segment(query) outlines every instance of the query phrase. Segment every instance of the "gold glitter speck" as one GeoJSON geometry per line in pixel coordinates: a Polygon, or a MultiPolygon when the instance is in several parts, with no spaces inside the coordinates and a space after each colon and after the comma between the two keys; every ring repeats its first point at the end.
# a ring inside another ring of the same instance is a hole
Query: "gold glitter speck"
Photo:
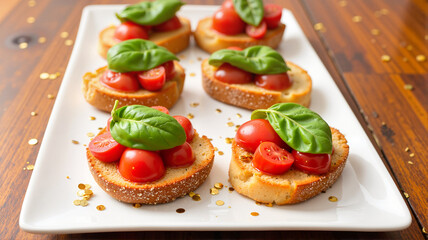
{"type": "Polygon", "coordinates": [[[47,97],[49,99],[53,99],[56,97],[52,94],[48,94],[47,97]]]}
{"type": "Polygon", "coordinates": [[[353,18],[352,16],[352,21],[357,23],[362,21],[362,17],[360,16],[354,16],[353,18]]]}
{"type": "Polygon", "coordinates": [[[222,189],[223,188],[223,184],[221,183],[215,183],[214,186],[216,189],[222,189]]]}
{"type": "Polygon", "coordinates": [[[82,190],[86,189],[85,188],[85,184],[81,183],[79,185],[78,183],[78,188],[82,190]]]}
{"type": "Polygon", "coordinates": [[[227,144],[231,144],[233,142],[233,138],[226,137],[225,140],[225,141],[227,144]]]}
{"type": "Polygon", "coordinates": [[[414,163],[412,161],[408,161],[408,164],[413,165],[414,163]]]}
{"type": "Polygon", "coordinates": [[[234,188],[233,187],[229,187],[229,191],[232,192],[234,191],[234,188]]]}
{"type": "Polygon", "coordinates": [[[96,117],[92,116],[90,116],[89,119],[93,121],[94,120],[96,120],[96,117]]]}
{"type": "Polygon", "coordinates": [[[135,208],[140,208],[142,205],[139,203],[134,203],[133,206],[135,208]]]}
{"type": "Polygon", "coordinates": [[[75,206],[79,206],[81,202],[81,200],[74,200],[73,203],[75,206]]]}
{"type": "Polygon", "coordinates": [[[68,38],[65,42],[66,47],[67,46],[69,46],[73,45],[73,40],[69,39],[68,38]]]}
{"type": "Polygon", "coordinates": [[[190,104],[190,107],[195,107],[199,106],[199,103],[195,102],[194,102],[190,104]]]}
{"type": "Polygon", "coordinates": [[[224,201],[220,200],[217,200],[216,203],[216,205],[221,206],[225,205],[224,204],[224,201]]]}
{"type": "Polygon", "coordinates": [[[192,72],[193,73],[188,74],[192,77],[196,76],[196,74],[192,72]]]}
{"type": "Polygon", "coordinates": [[[428,233],[425,227],[424,228],[423,226],[422,231],[424,234],[428,234],[428,233]]]}
{"type": "Polygon", "coordinates": [[[26,49],[28,47],[28,43],[27,42],[23,42],[19,44],[19,48],[22,49],[26,49]]]}
{"type": "Polygon", "coordinates": [[[407,152],[411,151],[410,150],[409,146],[408,148],[407,146],[404,151],[407,152]]]}
{"type": "Polygon", "coordinates": [[[201,199],[200,195],[198,194],[196,194],[191,198],[195,201],[200,201],[201,199]]]}
{"type": "Polygon", "coordinates": [[[70,141],[74,144],[78,144],[80,143],[76,140],[75,140],[70,141]]]}
{"type": "Polygon", "coordinates": [[[68,176],[65,177],[68,179],[70,179],[70,177],[68,176]]]}
{"type": "Polygon", "coordinates": [[[41,43],[45,43],[46,42],[46,38],[44,37],[39,37],[38,42],[41,43]]]}
{"type": "Polygon", "coordinates": [[[414,153],[410,153],[409,156],[410,157],[414,157],[416,155],[414,153]]]}
{"type": "Polygon", "coordinates": [[[385,62],[389,62],[391,59],[392,58],[388,55],[382,55],[381,58],[382,61],[385,62]]]}
{"type": "Polygon", "coordinates": [[[35,18],[33,17],[28,17],[27,19],[27,23],[30,23],[31,24],[35,22],[35,18]]]}
{"type": "Polygon", "coordinates": [[[90,132],[86,134],[88,137],[93,137],[95,134],[91,132],[90,132]]]}
{"type": "Polygon", "coordinates": [[[216,109],[217,114],[218,113],[221,113],[223,111],[220,109],[216,109]]]}
{"type": "Polygon", "coordinates": [[[326,28],[324,27],[323,23],[317,23],[315,24],[314,25],[314,29],[318,31],[325,32],[326,32],[326,28]]]}
{"type": "Polygon", "coordinates": [[[217,153],[220,155],[224,155],[224,152],[220,151],[217,153]]]}
{"type": "Polygon", "coordinates": [[[210,193],[211,195],[215,195],[219,194],[219,190],[216,188],[210,188],[210,193]]]}
{"type": "Polygon", "coordinates": [[[100,211],[104,211],[106,209],[104,205],[99,205],[95,208],[100,211]]]}
{"type": "Polygon", "coordinates": [[[405,84],[404,87],[405,90],[413,90],[413,85],[409,84],[405,84]]]}
{"type": "Polygon", "coordinates": [[[30,164],[31,165],[27,165],[26,169],[29,170],[33,170],[34,169],[34,165],[30,164]]]}
{"type": "Polygon", "coordinates": [[[268,207],[273,207],[273,204],[271,203],[265,203],[264,205],[268,207]]]}
{"type": "Polygon", "coordinates": [[[190,192],[188,195],[191,197],[195,196],[197,194],[193,192],[190,192]]]}
{"type": "Polygon", "coordinates": [[[80,200],[80,205],[83,206],[87,206],[88,205],[88,201],[84,199],[82,200],[80,200]]]}
{"type": "Polygon", "coordinates": [[[69,35],[69,33],[67,32],[61,32],[60,35],[61,38],[67,38],[69,35]]]}
{"type": "Polygon", "coordinates": [[[403,194],[407,200],[409,197],[410,197],[408,193],[407,192],[403,192],[403,194]]]}
{"type": "Polygon", "coordinates": [[[238,113],[235,115],[239,118],[241,118],[243,116],[239,113],[238,113]]]}
{"type": "Polygon", "coordinates": [[[49,77],[49,73],[43,72],[45,73],[41,73],[40,75],[40,79],[48,79],[49,77]]]}
{"type": "Polygon", "coordinates": [[[51,79],[52,80],[57,78],[57,75],[54,73],[53,73],[49,75],[49,79],[51,79]]]}
{"type": "Polygon", "coordinates": [[[194,117],[195,116],[191,113],[188,113],[187,116],[188,119],[193,119],[194,117]]]}
{"type": "Polygon", "coordinates": [[[36,145],[38,142],[38,140],[34,138],[32,140],[31,138],[28,142],[29,145],[36,145]]]}
{"type": "Polygon", "coordinates": [[[251,212],[251,215],[254,216],[259,216],[259,213],[257,212],[251,212]]]}
{"type": "Polygon", "coordinates": [[[227,122],[227,124],[229,127],[233,127],[235,124],[232,122],[227,122]]]}
{"type": "Polygon", "coordinates": [[[331,202],[337,202],[338,201],[337,197],[333,196],[329,196],[328,200],[331,202]]]}
{"type": "Polygon", "coordinates": [[[182,213],[186,212],[184,211],[186,210],[182,208],[178,208],[177,210],[176,208],[176,212],[181,214],[182,213]]]}
{"type": "Polygon", "coordinates": [[[31,112],[31,116],[37,116],[37,113],[35,112],[31,112]]]}
{"type": "Polygon", "coordinates": [[[416,59],[418,62],[422,62],[426,61],[426,57],[423,55],[418,55],[417,54],[416,59]]]}
{"type": "Polygon", "coordinates": [[[379,29],[371,29],[371,34],[377,36],[375,35],[379,35],[380,32],[379,29]]]}

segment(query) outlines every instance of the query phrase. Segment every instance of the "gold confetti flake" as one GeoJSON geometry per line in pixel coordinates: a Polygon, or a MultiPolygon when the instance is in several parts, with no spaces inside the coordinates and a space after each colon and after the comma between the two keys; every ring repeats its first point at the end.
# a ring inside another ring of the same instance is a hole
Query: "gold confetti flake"
{"type": "Polygon", "coordinates": [[[96,117],[92,116],[90,116],[89,119],[93,121],[94,120],[96,120],[96,117]]]}
{"type": "Polygon", "coordinates": [[[48,94],[47,97],[49,99],[53,99],[56,97],[52,94],[48,94]]]}
{"type": "Polygon", "coordinates": [[[251,212],[251,215],[254,216],[259,216],[259,213],[257,212],[251,212]]]}
{"type": "Polygon", "coordinates": [[[228,144],[232,144],[233,140],[233,138],[226,137],[225,140],[226,143],[228,144]]]}
{"type": "Polygon", "coordinates": [[[31,116],[37,116],[37,112],[31,112],[31,116]]]}
{"type": "Polygon", "coordinates": [[[82,190],[86,189],[85,188],[85,184],[81,183],[79,185],[78,183],[78,188],[82,190]]]}
{"type": "Polygon", "coordinates": [[[411,151],[410,150],[409,146],[408,148],[407,146],[404,151],[407,152],[411,151]]]}
{"type": "Polygon", "coordinates": [[[99,205],[95,208],[100,211],[103,211],[107,208],[103,205],[99,205]]]}
{"type": "Polygon", "coordinates": [[[187,116],[188,119],[193,119],[194,117],[195,116],[191,113],[188,113],[187,116]]]}
{"type": "Polygon", "coordinates": [[[328,200],[331,202],[337,202],[338,201],[337,197],[333,196],[329,196],[328,200]]]}
{"type": "Polygon", "coordinates": [[[53,73],[54,74],[50,74],[49,76],[49,80],[50,78],[52,80],[57,78],[57,75],[53,73]]]}
{"type": "Polygon", "coordinates": [[[91,187],[91,185],[89,184],[85,184],[85,189],[90,189],[91,187]]]}
{"type": "Polygon", "coordinates": [[[70,141],[74,144],[76,144],[76,145],[80,143],[76,140],[75,140],[70,141]]]}
{"type": "Polygon", "coordinates": [[[192,72],[193,73],[188,74],[192,77],[196,76],[196,74],[192,72]]]}
{"type": "Polygon", "coordinates": [[[326,32],[326,28],[324,27],[323,23],[318,23],[314,24],[314,29],[317,31],[326,32]]]}
{"type": "Polygon", "coordinates": [[[81,200],[77,200],[79,199],[75,200],[74,199],[73,203],[75,206],[79,206],[81,202],[81,200]]]}
{"type": "Polygon", "coordinates": [[[361,22],[362,21],[362,17],[360,16],[354,16],[353,18],[352,16],[352,21],[356,23],[361,22]]]}
{"type": "Polygon", "coordinates": [[[379,35],[380,32],[379,29],[371,29],[371,34],[376,36],[379,35]]]}
{"type": "Polygon", "coordinates": [[[257,205],[261,205],[262,203],[258,201],[255,201],[256,206],[257,205]]]}
{"type": "Polygon", "coordinates": [[[38,142],[38,140],[34,138],[33,138],[29,140],[28,143],[30,145],[36,145],[38,142]]]}
{"type": "Polygon", "coordinates": [[[134,203],[133,206],[135,208],[140,208],[142,205],[139,203],[134,203]]]}
{"type": "Polygon", "coordinates": [[[216,189],[222,189],[223,188],[223,184],[221,183],[215,183],[214,186],[216,189]]]}
{"type": "Polygon", "coordinates": [[[403,194],[407,200],[409,198],[409,194],[407,192],[403,192],[403,194]]]}
{"type": "Polygon", "coordinates": [[[88,205],[89,204],[87,200],[83,199],[81,200],[80,201],[80,206],[83,206],[84,207],[88,205]]]}
{"type": "Polygon", "coordinates": [[[199,106],[199,103],[195,102],[194,102],[190,104],[189,103],[190,107],[195,107],[199,106]]]}
{"type": "Polygon", "coordinates": [[[28,3],[29,8],[30,7],[34,7],[36,5],[36,1],[32,0],[29,0],[28,3]]]}
{"type": "Polygon", "coordinates": [[[68,176],[65,177],[68,179],[70,179],[70,177],[68,176]]]}
{"type": "Polygon", "coordinates": [[[91,132],[90,132],[86,134],[88,137],[94,137],[95,134],[91,132]]]}
{"type": "Polygon", "coordinates": [[[216,109],[217,114],[218,113],[221,113],[223,111],[220,109],[216,109]]]}
{"type": "Polygon", "coordinates": [[[44,37],[39,37],[38,42],[41,43],[45,43],[46,42],[46,38],[44,37]]]}
{"type": "Polygon", "coordinates": [[[184,211],[186,210],[182,208],[178,208],[177,210],[176,208],[176,212],[181,214],[182,213],[186,212],[184,211]]]}
{"type": "Polygon", "coordinates": [[[408,160],[408,164],[413,165],[414,163],[415,162],[409,161],[408,160]]]}
{"type": "Polygon", "coordinates": [[[228,189],[231,193],[232,191],[233,193],[234,189],[233,187],[229,187],[228,189]]]}
{"type": "Polygon", "coordinates": [[[19,48],[22,49],[26,49],[28,47],[28,43],[27,42],[23,42],[19,44],[19,48]]]}
{"type": "Polygon", "coordinates": [[[66,47],[67,46],[69,46],[73,45],[73,40],[69,39],[68,38],[65,42],[66,47]]]}
{"type": "Polygon", "coordinates": [[[201,199],[200,195],[198,194],[194,194],[196,195],[192,196],[192,199],[195,201],[200,201],[201,199]]]}
{"type": "Polygon", "coordinates": [[[210,188],[210,193],[211,195],[215,195],[219,194],[219,190],[216,188],[210,188]]]}
{"type": "Polygon", "coordinates": [[[81,190],[77,191],[77,196],[81,197],[85,196],[85,190],[81,190]]]}
{"type": "Polygon", "coordinates": [[[220,155],[224,155],[224,152],[220,151],[217,153],[220,155]]]}
{"type": "Polygon", "coordinates": [[[227,122],[227,124],[229,127],[233,127],[235,124],[232,122],[227,122]]]}
{"type": "Polygon", "coordinates": [[[404,87],[405,90],[413,90],[413,85],[409,84],[405,84],[404,87]]]}
{"type": "Polygon", "coordinates": [[[416,59],[418,62],[422,62],[426,61],[426,56],[422,55],[418,55],[417,54],[416,59]]]}
{"type": "Polygon", "coordinates": [[[409,156],[410,157],[414,157],[416,155],[414,153],[410,153],[409,156]]]}
{"type": "Polygon", "coordinates": [[[34,165],[30,164],[31,165],[27,165],[26,169],[29,170],[33,170],[34,169],[34,165]]]}
{"type": "Polygon", "coordinates": [[[41,73],[39,77],[41,78],[39,79],[48,79],[50,74],[45,72],[41,73]]]}
{"type": "Polygon", "coordinates": [[[190,192],[188,195],[191,197],[195,196],[197,194],[193,192],[190,192]]]}
{"type": "Polygon", "coordinates": [[[391,59],[392,58],[388,55],[382,55],[381,58],[382,61],[385,62],[389,62],[391,59]]]}
{"type": "Polygon", "coordinates": [[[69,33],[64,31],[65,32],[61,32],[60,35],[61,38],[67,38],[69,35],[69,33]]]}
{"type": "Polygon", "coordinates": [[[423,226],[422,231],[424,234],[428,234],[428,233],[425,227],[424,228],[423,226]]]}
{"type": "Polygon", "coordinates": [[[216,203],[216,205],[221,206],[225,205],[224,204],[224,201],[220,200],[217,200],[216,203]]]}
{"type": "Polygon", "coordinates": [[[33,17],[28,17],[27,19],[27,23],[30,23],[31,24],[35,22],[35,18],[33,17]]]}
{"type": "Polygon", "coordinates": [[[342,0],[340,1],[339,2],[339,6],[343,7],[347,6],[347,1],[346,0],[342,0]]]}
{"type": "Polygon", "coordinates": [[[218,151],[218,148],[216,147],[213,148],[215,149],[213,150],[218,151]]]}
{"type": "Polygon", "coordinates": [[[271,203],[265,203],[264,205],[268,207],[273,207],[273,204],[271,203]]]}

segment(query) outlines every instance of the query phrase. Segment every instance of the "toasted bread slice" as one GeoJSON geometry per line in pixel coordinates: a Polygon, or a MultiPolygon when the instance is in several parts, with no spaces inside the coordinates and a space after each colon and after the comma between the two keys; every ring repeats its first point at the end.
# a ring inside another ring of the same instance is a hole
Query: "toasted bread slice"
{"type": "Polygon", "coordinates": [[[280,23],[278,27],[274,29],[267,30],[266,35],[261,39],[255,39],[248,36],[247,34],[243,33],[231,36],[225,35],[218,32],[212,29],[212,17],[208,17],[199,21],[196,29],[194,35],[196,42],[199,47],[207,52],[212,53],[218,50],[227,48],[231,46],[236,46],[244,49],[251,46],[260,45],[270,46],[272,48],[277,48],[281,41],[283,36],[284,31],[286,26],[284,24],[280,23]]]}
{"type": "MultiPolygon", "coordinates": [[[[177,53],[187,48],[189,44],[191,33],[191,27],[190,22],[187,18],[179,17],[180,21],[182,25],[179,29],[171,31],[165,32],[152,32],[148,40],[152,41],[158,45],[164,47],[173,53],[177,53]]],[[[107,52],[111,47],[120,42],[114,38],[114,34],[116,30],[116,26],[112,25],[102,30],[99,35],[98,52],[102,57],[106,58],[107,52]]]]}
{"type": "Polygon", "coordinates": [[[345,138],[337,129],[331,128],[333,142],[334,152],[331,158],[332,160],[330,169],[328,173],[320,175],[309,174],[296,170],[292,169],[281,175],[272,175],[264,174],[253,167],[251,163],[253,154],[245,150],[233,142],[232,147],[232,157],[229,170],[229,181],[237,192],[259,202],[266,203],[273,203],[279,205],[299,203],[311,198],[328,189],[336,181],[343,171],[349,152],[349,147],[345,138]]]}
{"type": "Polygon", "coordinates": [[[99,79],[103,74],[107,67],[98,68],[95,73],[90,72],[86,73],[83,77],[82,91],[87,102],[99,109],[106,112],[110,112],[114,105],[115,100],[119,100],[118,107],[121,107],[127,105],[132,105],[136,104],[148,106],[163,106],[170,109],[176,102],[178,100],[183,89],[185,78],[185,74],[184,70],[178,62],[174,61],[176,75],[172,79],[167,81],[161,90],[153,92],[143,89],[131,93],[118,91],[108,87],[101,83],[99,79]]]}
{"type": "Polygon", "coordinates": [[[287,73],[292,81],[291,87],[282,91],[278,91],[268,90],[257,86],[253,83],[241,84],[228,84],[215,79],[214,74],[217,69],[218,68],[208,64],[208,59],[205,59],[202,63],[202,82],[204,90],[213,98],[225,103],[252,110],[269,108],[273,104],[284,102],[292,102],[300,104],[306,107],[310,105],[311,97],[312,81],[307,72],[295,64],[287,62],[288,67],[292,70],[287,73]]]}
{"type": "Polygon", "coordinates": [[[200,137],[195,131],[194,138],[190,144],[193,150],[195,157],[195,161],[191,166],[182,168],[167,168],[164,177],[156,181],[144,184],[132,182],[122,177],[117,168],[117,162],[109,163],[102,162],[94,157],[88,149],[86,151],[89,168],[95,180],[102,189],[112,197],[120,201],[128,203],[153,204],[164,203],[170,202],[195,190],[206,180],[212,168],[214,160],[214,148],[209,139],[205,136],[200,137]]]}

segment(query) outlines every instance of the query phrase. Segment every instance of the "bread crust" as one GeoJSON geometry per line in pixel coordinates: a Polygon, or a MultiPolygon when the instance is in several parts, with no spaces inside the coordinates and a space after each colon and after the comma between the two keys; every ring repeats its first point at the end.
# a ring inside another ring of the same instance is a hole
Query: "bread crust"
{"type": "MultiPolygon", "coordinates": [[[[182,27],[176,30],[165,32],[152,32],[148,40],[152,41],[158,45],[166,48],[170,51],[175,54],[182,51],[188,47],[190,40],[191,33],[191,29],[190,20],[183,17],[179,17],[182,27]]],[[[102,57],[106,58],[108,50],[113,46],[120,42],[114,38],[114,34],[117,26],[111,25],[100,32],[98,40],[98,52],[102,57]]]]}
{"type": "Polygon", "coordinates": [[[311,98],[312,82],[311,78],[307,73],[307,72],[294,63],[287,61],[287,65],[291,70],[288,74],[293,83],[291,87],[283,91],[278,91],[268,90],[258,87],[254,83],[240,84],[228,84],[215,79],[214,74],[217,69],[218,68],[208,64],[208,59],[205,59],[202,63],[202,85],[207,94],[215,99],[225,103],[252,110],[268,108],[274,104],[284,102],[292,102],[300,104],[306,107],[310,105],[311,98]]]}
{"type": "Polygon", "coordinates": [[[209,139],[205,136],[200,137],[196,132],[194,138],[190,144],[195,154],[195,161],[191,166],[184,168],[167,168],[164,177],[156,181],[144,184],[132,182],[122,177],[117,168],[118,162],[109,163],[105,163],[95,158],[87,148],[86,152],[89,168],[92,175],[99,186],[112,197],[120,201],[128,203],[153,204],[165,203],[170,202],[191,192],[196,190],[207,178],[212,168],[214,160],[214,148],[209,139]]]}
{"type": "Polygon", "coordinates": [[[341,174],[345,166],[349,152],[349,147],[345,138],[337,129],[331,127],[334,150],[332,157],[332,163],[328,173],[320,175],[307,174],[292,168],[292,169],[281,175],[271,175],[265,174],[259,171],[252,166],[251,162],[253,154],[242,148],[234,141],[232,145],[232,157],[229,170],[229,181],[237,192],[256,201],[264,203],[273,203],[279,205],[300,203],[317,195],[331,187],[341,174]]]}
{"type": "Polygon", "coordinates": [[[199,21],[196,29],[194,33],[195,41],[199,47],[207,52],[212,53],[218,50],[226,48],[232,46],[236,46],[244,49],[248,47],[258,45],[262,45],[269,46],[274,49],[278,47],[282,39],[286,27],[282,22],[276,29],[267,30],[266,35],[261,39],[255,39],[250,37],[244,33],[231,36],[225,35],[218,32],[212,29],[212,17],[208,17],[199,21]]]}
{"type": "Polygon", "coordinates": [[[127,105],[132,105],[136,104],[148,106],[163,106],[167,108],[171,108],[176,103],[180,96],[183,89],[185,78],[185,73],[183,68],[178,62],[174,61],[175,69],[176,74],[173,79],[167,81],[160,91],[156,91],[154,92],[143,89],[131,93],[118,91],[108,87],[101,83],[99,79],[107,69],[107,66],[98,69],[93,73],[88,71],[83,77],[82,91],[87,102],[99,109],[106,112],[110,112],[114,105],[115,100],[119,100],[118,107],[121,107],[127,105]]]}

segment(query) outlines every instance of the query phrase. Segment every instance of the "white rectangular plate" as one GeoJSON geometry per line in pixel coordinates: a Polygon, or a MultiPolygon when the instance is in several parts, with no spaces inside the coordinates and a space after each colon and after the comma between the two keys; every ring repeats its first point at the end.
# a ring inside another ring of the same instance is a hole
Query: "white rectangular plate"
{"type": "MultiPolygon", "coordinates": [[[[230,145],[225,142],[225,137],[235,137],[235,127],[228,126],[228,122],[241,124],[250,119],[250,111],[227,105],[211,99],[202,89],[201,82],[200,60],[210,57],[192,42],[189,48],[178,55],[186,71],[187,76],[184,90],[180,99],[170,112],[174,115],[194,114],[192,121],[198,132],[209,137],[217,148],[214,167],[206,182],[196,192],[201,195],[201,201],[193,201],[188,195],[171,203],[137,208],[113,199],[97,186],[90,173],[87,165],[84,145],[90,141],[87,132],[97,133],[99,127],[104,127],[109,115],[94,108],[85,102],[81,91],[82,77],[84,73],[106,65],[106,61],[97,54],[97,38],[100,31],[110,24],[117,24],[114,13],[123,9],[123,5],[88,6],[84,9],[75,45],[51,115],[22,207],[20,219],[20,227],[28,232],[67,233],[118,231],[169,230],[320,230],[369,231],[391,231],[405,228],[411,224],[410,214],[397,188],[367,136],[329,74],[308,41],[291,12],[284,9],[282,19],[287,25],[286,33],[279,49],[284,58],[296,63],[308,71],[313,80],[313,88],[311,109],[319,113],[329,124],[344,133],[351,147],[348,162],[341,176],[331,189],[310,200],[296,205],[268,207],[223,188],[218,195],[210,195],[209,190],[215,183],[220,182],[229,187],[228,178],[228,168],[231,155],[230,145]],[[87,207],[73,206],[79,183],[91,183],[94,194],[87,207]],[[338,202],[329,202],[328,196],[337,196],[338,202]],[[102,204],[107,208],[103,211],[97,211],[96,206],[102,204]],[[179,208],[184,208],[185,212],[180,214],[175,211],[179,208]],[[217,200],[225,201],[223,206],[216,205],[217,200]],[[197,107],[190,106],[192,102],[200,103],[197,107]],[[260,216],[252,216],[250,212],[258,212],[260,216]],[[76,140],[81,144],[73,144],[71,140],[76,140]],[[89,120],[92,115],[96,120],[89,120]]],[[[193,28],[201,18],[211,15],[219,6],[184,6],[178,14],[190,18],[193,28]]]]}

